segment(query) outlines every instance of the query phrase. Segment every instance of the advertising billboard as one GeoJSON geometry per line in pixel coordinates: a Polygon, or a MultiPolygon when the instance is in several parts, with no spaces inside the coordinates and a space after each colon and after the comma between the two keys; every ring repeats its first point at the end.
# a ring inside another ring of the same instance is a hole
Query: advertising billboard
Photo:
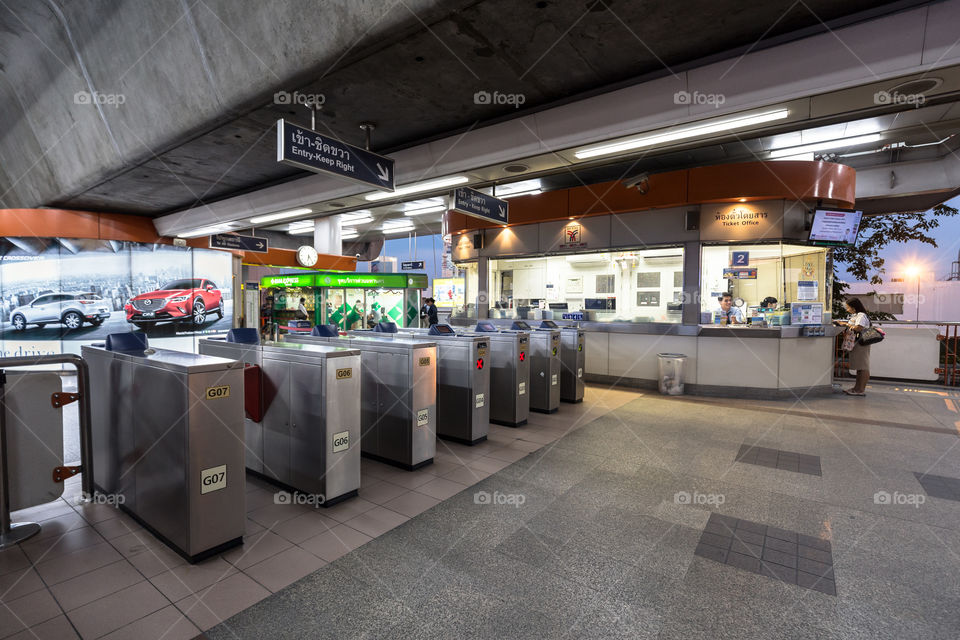
{"type": "Polygon", "coordinates": [[[201,334],[225,333],[233,324],[232,255],[226,252],[137,243],[72,240],[64,243],[50,241],[46,248],[33,255],[7,255],[0,258],[0,353],[9,356],[79,352],[80,345],[103,340],[108,334],[129,331],[144,331],[155,346],[194,351],[194,336],[201,334]]]}

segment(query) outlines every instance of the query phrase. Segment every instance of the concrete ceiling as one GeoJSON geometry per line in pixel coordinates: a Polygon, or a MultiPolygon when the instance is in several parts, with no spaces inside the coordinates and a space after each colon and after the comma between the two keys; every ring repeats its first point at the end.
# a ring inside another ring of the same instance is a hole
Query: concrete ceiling
{"type": "Polygon", "coordinates": [[[156,216],[297,178],[303,173],[276,163],[273,124],[280,116],[308,122],[307,110],[274,102],[277,90],[325,96],[317,129],[359,144],[361,121],[377,122],[373,149],[387,152],[680,69],[713,58],[729,57],[925,2],[868,0],[744,3],[738,0],[651,3],[620,0],[520,1],[513,0],[380,2],[284,0],[160,0],[148,4],[137,0],[5,0],[0,13],[0,207],[55,206],[156,216]],[[475,103],[477,91],[523,95],[523,107],[475,103]],[[82,99],[97,91],[105,103],[98,106],[82,99]]]}

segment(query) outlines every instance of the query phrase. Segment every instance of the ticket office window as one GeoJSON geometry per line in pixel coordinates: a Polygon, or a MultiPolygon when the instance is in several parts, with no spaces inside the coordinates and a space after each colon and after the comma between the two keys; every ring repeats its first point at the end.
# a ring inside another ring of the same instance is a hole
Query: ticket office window
{"type": "Polygon", "coordinates": [[[830,310],[830,299],[827,249],[780,243],[769,244],[706,246],[702,248],[701,314],[715,313],[719,308],[718,300],[721,293],[728,292],[744,301],[742,312],[747,316],[767,298],[776,298],[776,308],[784,308],[794,302],[823,302],[825,311],[830,310]]]}
{"type": "Polygon", "coordinates": [[[614,321],[647,323],[656,322],[681,323],[683,297],[683,249],[678,247],[529,258],[490,260],[490,318],[543,318],[542,311],[553,311],[553,318],[560,319],[563,313],[581,313],[586,321],[614,321]]]}

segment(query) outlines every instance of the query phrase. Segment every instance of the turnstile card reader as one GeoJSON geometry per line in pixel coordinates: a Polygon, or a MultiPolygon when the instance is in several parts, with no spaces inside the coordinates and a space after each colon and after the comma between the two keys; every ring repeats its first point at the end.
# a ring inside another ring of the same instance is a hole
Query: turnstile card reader
{"type": "Polygon", "coordinates": [[[337,338],[297,335],[286,335],[285,340],[292,343],[319,344],[347,347],[361,351],[361,446],[363,455],[410,470],[432,463],[436,448],[437,405],[437,347],[434,341],[393,340],[394,336],[372,337],[348,336],[337,338]]]}
{"type": "Polygon", "coordinates": [[[200,352],[234,359],[259,366],[261,374],[260,396],[263,403],[262,421],[255,421],[249,415],[246,422],[247,468],[284,487],[311,496],[311,505],[330,506],[357,494],[360,484],[360,406],[361,360],[359,351],[335,346],[278,342],[267,342],[261,345],[238,345],[215,339],[200,339],[200,352]]]}
{"type": "MultiPolygon", "coordinates": [[[[94,486],[100,491],[114,497],[119,506],[189,561],[195,562],[242,543],[246,522],[243,442],[244,398],[243,364],[233,360],[161,349],[146,348],[144,343],[134,350],[111,351],[104,345],[82,345],[82,355],[90,369],[94,486]]],[[[114,347],[123,340],[107,340],[114,347]]]]}
{"type": "Polygon", "coordinates": [[[530,410],[552,414],[559,408],[560,396],[560,379],[561,367],[560,363],[561,333],[560,329],[535,329],[530,334],[531,354],[530,371],[531,384],[530,395],[530,410]]]}
{"type": "Polygon", "coordinates": [[[565,402],[577,403],[583,401],[585,388],[583,375],[585,363],[585,332],[581,329],[574,327],[563,327],[561,331],[561,376],[560,399],[565,402]]]}
{"type": "MultiPolygon", "coordinates": [[[[428,335],[435,338],[438,351],[437,382],[437,435],[442,438],[472,445],[486,440],[489,429],[491,405],[491,341],[488,336],[475,334],[459,335],[447,324],[437,324],[429,328],[428,335]]],[[[396,340],[423,340],[423,330],[412,331],[402,330],[394,336],[396,340]]]]}

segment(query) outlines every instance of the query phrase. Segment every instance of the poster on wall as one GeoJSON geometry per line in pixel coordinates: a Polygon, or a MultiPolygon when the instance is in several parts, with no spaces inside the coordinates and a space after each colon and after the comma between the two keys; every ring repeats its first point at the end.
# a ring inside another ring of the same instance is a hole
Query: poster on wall
{"type": "Polygon", "coordinates": [[[0,350],[6,356],[79,352],[79,345],[103,340],[109,334],[130,331],[144,331],[157,346],[193,351],[194,335],[226,332],[232,325],[232,256],[225,252],[174,247],[163,245],[71,240],[68,248],[54,241],[35,255],[8,255],[0,258],[0,350]]]}
{"type": "Polygon", "coordinates": [[[463,308],[465,301],[465,284],[463,279],[445,278],[434,278],[433,283],[433,296],[436,302],[436,307],[447,308],[463,308]]]}

